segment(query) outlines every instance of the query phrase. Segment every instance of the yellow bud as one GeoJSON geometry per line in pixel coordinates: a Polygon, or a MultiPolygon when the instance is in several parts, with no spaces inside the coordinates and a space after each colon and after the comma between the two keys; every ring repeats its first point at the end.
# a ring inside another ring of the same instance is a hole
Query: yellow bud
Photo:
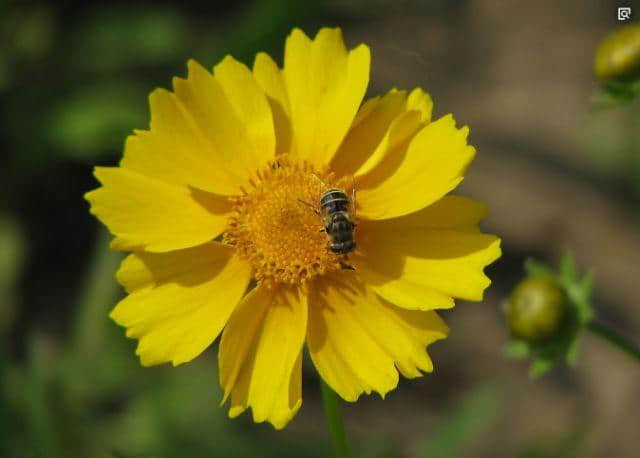
{"type": "Polygon", "coordinates": [[[640,75],[640,25],[627,25],[618,28],[604,38],[598,47],[595,55],[594,64],[594,73],[601,80],[628,80],[640,75]]]}
{"type": "Polygon", "coordinates": [[[554,334],[561,324],[565,309],[565,299],[563,291],[550,279],[543,277],[530,277],[521,282],[514,290],[506,306],[506,315],[509,328],[512,335],[519,338],[530,341],[539,341],[550,337],[554,334]]]}

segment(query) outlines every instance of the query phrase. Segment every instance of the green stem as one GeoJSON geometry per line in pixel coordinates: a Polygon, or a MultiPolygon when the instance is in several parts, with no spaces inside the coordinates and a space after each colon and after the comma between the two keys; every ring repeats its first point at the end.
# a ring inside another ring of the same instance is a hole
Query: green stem
{"type": "Polygon", "coordinates": [[[339,401],[337,394],[323,381],[321,381],[323,403],[329,429],[329,431],[335,452],[336,458],[349,458],[349,451],[343,422],[340,414],[339,401]]]}
{"type": "Polygon", "coordinates": [[[640,349],[632,342],[628,340],[611,329],[595,321],[591,321],[585,327],[594,334],[621,350],[638,362],[640,362],[640,349]]]}

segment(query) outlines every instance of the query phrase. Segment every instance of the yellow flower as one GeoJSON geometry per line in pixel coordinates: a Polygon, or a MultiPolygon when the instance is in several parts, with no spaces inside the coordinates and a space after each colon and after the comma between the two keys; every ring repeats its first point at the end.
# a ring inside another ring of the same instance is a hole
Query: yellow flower
{"type": "Polygon", "coordinates": [[[451,114],[431,122],[432,100],[421,88],[408,92],[395,90],[361,104],[368,83],[370,52],[364,44],[348,52],[339,29],[321,29],[313,41],[297,28],[287,37],[283,70],[265,53],[257,54],[252,70],[228,56],[210,73],[192,60],[188,64],[188,79],[174,78],[173,93],[159,88],[150,95],[151,127],[128,137],[120,167],[94,169],[102,187],[87,194],[93,212],[114,234],[112,249],[131,251],[116,275],[128,294],[115,308],[110,316],[127,330],[127,336],[140,340],[136,351],[145,366],[168,362],[177,365],[194,359],[222,333],[219,352],[219,379],[233,418],[251,406],[255,422],[267,421],[281,429],[301,406],[301,358],[305,342],[316,369],[329,386],[347,401],[355,401],[361,393],[379,392],[382,396],[397,386],[399,374],[412,379],[434,369],[425,346],[448,335],[448,328],[434,310],[453,307],[453,297],[479,301],[490,282],[482,269],[500,256],[499,238],[480,233],[476,225],[485,214],[484,205],[463,197],[447,196],[460,182],[476,151],[467,144],[468,127],[456,128],[451,114]],[[356,206],[355,250],[344,256],[331,252],[318,208],[321,195],[332,187],[345,191],[351,202],[354,183],[356,206]]]}

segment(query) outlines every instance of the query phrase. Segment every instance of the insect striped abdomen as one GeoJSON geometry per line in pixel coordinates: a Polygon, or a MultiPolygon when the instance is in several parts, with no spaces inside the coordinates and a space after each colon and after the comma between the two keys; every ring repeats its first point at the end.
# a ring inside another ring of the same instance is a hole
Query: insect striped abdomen
{"type": "Polygon", "coordinates": [[[330,248],[333,253],[346,255],[355,248],[354,233],[355,225],[351,219],[350,208],[350,202],[344,191],[337,189],[330,189],[323,194],[320,200],[320,206],[325,216],[325,230],[330,240],[330,248]]]}

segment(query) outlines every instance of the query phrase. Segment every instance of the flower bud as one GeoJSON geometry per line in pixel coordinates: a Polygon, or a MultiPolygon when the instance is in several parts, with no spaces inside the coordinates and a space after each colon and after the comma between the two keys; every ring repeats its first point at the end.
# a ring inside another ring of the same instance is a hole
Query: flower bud
{"type": "Polygon", "coordinates": [[[539,276],[527,278],[518,285],[511,294],[505,309],[508,327],[513,336],[529,341],[539,341],[551,337],[561,325],[565,310],[565,297],[563,291],[550,278],[539,276]]]}
{"type": "Polygon", "coordinates": [[[640,75],[640,25],[627,25],[618,28],[602,40],[597,49],[594,61],[594,73],[600,80],[607,81],[614,80],[623,81],[633,79],[640,75]]]}

